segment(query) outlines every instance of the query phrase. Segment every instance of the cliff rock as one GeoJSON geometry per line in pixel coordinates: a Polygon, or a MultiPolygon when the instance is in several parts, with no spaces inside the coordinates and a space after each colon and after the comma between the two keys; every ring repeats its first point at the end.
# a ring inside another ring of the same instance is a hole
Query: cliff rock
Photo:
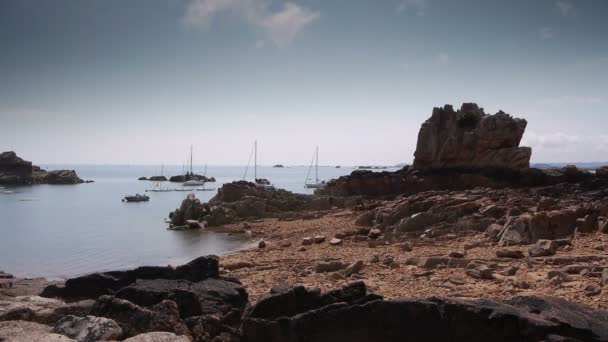
{"type": "Polygon", "coordinates": [[[521,170],[529,168],[529,162],[532,150],[528,147],[519,147],[520,142],[527,124],[526,120],[515,118],[501,111],[493,115],[485,114],[483,109],[472,103],[464,103],[459,111],[454,111],[451,105],[447,105],[442,108],[434,108],[431,118],[422,124],[419,134],[413,167],[420,170],[445,169],[496,169],[521,170]]]}

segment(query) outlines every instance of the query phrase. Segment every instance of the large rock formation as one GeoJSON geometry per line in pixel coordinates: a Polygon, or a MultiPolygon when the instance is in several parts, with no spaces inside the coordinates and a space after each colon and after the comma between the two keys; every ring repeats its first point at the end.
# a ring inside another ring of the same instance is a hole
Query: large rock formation
{"type": "Polygon", "coordinates": [[[322,295],[318,292],[300,287],[274,290],[252,307],[244,317],[242,328],[243,342],[312,341],[468,341],[608,341],[608,313],[571,303],[561,299],[546,297],[518,297],[506,302],[480,299],[432,298],[426,300],[410,299],[387,301],[368,295],[363,283],[355,283],[344,288],[322,295]]]}
{"type": "Polygon", "coordinates": [[[256,184],[244,181],[239,181],[225,184],[219,189],[217,194],[207,203],[203,203],[192,194],[188,195],[179,208],[170,214],[173,226],[184,226],[188,220],[204,221],[209,226],[216,226],[252,218],[277,217],[287,216],[296,212],[310,210],[329,210],[333,206],[344,207],[344,200],[322,196],[314,196],[294,193],[281,189],[276,189],[256,186],[256,184]]]}
{"type": "Polygon", "coordinates": [[[74,184],[83,183],[84,181],[78,177],[74,170],[62,170],[46,171],[34,165],[30,161],[26,161],[18,157],[14,151],[0,153],[0,184],[9,184],[13,185],[30,184],[74,184]]]}
{"type": "Polygon", "coordinates": [[[513,118],[508,114],[501,111],[493,115],[488,115],[474,103],[464,103],[459,111],[454,111],[451,105],[447,105],[442,108],[434,108],[431,118],[422,124],[419,134],[413,167],[420,170],[445,169],[473,170],[480,169],[502,169],[519,171],[528,168],[532,150],[528,147],[519,147],[520,142],[527,124],[526,120],[513,118]]]}

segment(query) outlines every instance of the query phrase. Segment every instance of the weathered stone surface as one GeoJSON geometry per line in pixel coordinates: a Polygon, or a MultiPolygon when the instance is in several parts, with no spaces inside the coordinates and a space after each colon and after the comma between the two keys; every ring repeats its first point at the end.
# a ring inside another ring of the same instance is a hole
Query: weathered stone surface
{"type": "Polygon", "coordinates": [[[505,249],[501,249],[496,251],[496,256],[500,258],[508,258],[517,259],[524,258],[524,255],[523,251],[519,250],[505,249]]]}
{"type": "Polygon", "coordinates": [[[79,342],[93,342],[107,340],[119,339],[123,334],[122,328],[117,323],[110,319],[106,318],[92,316],[78,317],[70,315],[66,316],[56,323],[52,331],[54,333],[67,336],[79,342]]]}
{"type": "Polygon", "coordinates": [[[19,296],[17,297],[8,297],[0,299],[0,321],[15,320],[23,320],[46,324],[54,324],[64,316],[67,315],[86,316],[95,302],[91,300],[87,300],[79,302],[65,303],[59,300],[34,296],[19,296]]]}
{"type": "Polygon", "coordinates": [[[134,336],[143,333],[155,331],[159,331],[172,332],[181,335],[188,334],[188,327],[181,321],[177,304],[172,301],[166,300],[148,308],[144,308],[126,300],[109,296],[102,296],[97,301],[91,312],[94,316],[110,318],[120,325],[126,337],[134,336]]]}
{"type": "Polygon", "coordinates": [[[95,299],[102,295],[110,294],[120,289],[133,283],[138,279],[181,279],[195,282],[210,278],[217,278],[219,275],[219,266],[217,257],[208,256],[210,257],[199,257],[186,264],[174,268],[169,266],[165,267],[159,266],[143,266],[132,270],[124,271],[116,271],[90,274],[85,276],[68,279],[63,287],[59,287],[52,285],[45,288],[41,296],[51,298],[63,298],[70,301],[74,301],[84,299],[95,299]]]}
{"type": "Polygon", "coordinates": [[[37,323],[24,321],[5,321],[0,323],[0,341],[13,342],[76,342],[76,341],[65,336],[58,334],[51,333],[51,327],[37,323]]]}
{"type": "Polygon", "coordinates": [[[242,285],[218,279],[208,279],[198,282],[191,282],[183,280],[152,279],[154,280],[138,280],[135,284],[122,288],[116,293],[116,297],[127,300],[143,307],[149,307],[167,300],[174,301],[178,305],[180,316],[184,318],[209,314],[225,314],[232,310],[242,311],[248,300],[247,294],[242,285]]]}
{"type": "Polygon", "coordinates": [[[483,109],[472,103],[464,103],[459,111],[454,111],[452,106],[447,105],[443,108],[434,108],[432,116],[424,123],[420,129],[413,167],[420,170],[445,169],[504,169],[517,171],[529,168],[531,149],[527,147],[518,147],[527,125],[526,120],[513,118],[508,114],[501,111],[493,115],[488,115],[484,113],[483,109]]]}
{"type": "Polygon", "coordinates": [[[489,300],[434,298],[426,300],[408,300],[386,301],[379,299],[370,301],[364,290],[360,289],[348,300],[321,301],[319,292],[311,292],[303,288],[291,288],[267,296],[251,308],[243,322],[243,340],[248,342],[265,341],[271,342],[276,341],[430,341],[543,341],[558,335],[571,340],[590,341],[600,341],[608,339],[608,313],[549,297],[518,297],[506,302],[489,300]]]}
{"type": "Polygon", "coordinates": [[[330,261],[328,262],[322,262],[318,263],[315,267],[315,272],[320,273],[333,272],[341,270],[347,267],[347,265],[339,261],[330,261]]]}
{"type": "Polygon", "coordinates": [[[172,333],[164,332],[151,332],[149,333],[141,334],[127,339],[122,342],[191,342],[191,339],[186,336],[179,336],[172,333]]]}

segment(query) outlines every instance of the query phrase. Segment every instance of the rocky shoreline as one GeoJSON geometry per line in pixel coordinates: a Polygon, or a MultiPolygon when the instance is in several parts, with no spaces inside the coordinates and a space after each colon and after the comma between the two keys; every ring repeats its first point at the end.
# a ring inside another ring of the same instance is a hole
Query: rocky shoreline
{"type": "MultiPolygon", "coordinates": [[[[37,166],[33,165],[31,161],[26,161],[18,157],[14,151],[0,153],[0,184],[9,185],[42,184],[76,184],[85,183],[85,181],[79,178],[74,170],[57,170],[47,171],[37,166]]],[[[89,180],[88,182],[93,182],[89,180]]]]}
{"type": "Polygon", "coordinates": [[[263,188],[247,182],[226,183],[209,203],[202,203],[191,193],[171,215],[171,228],[189,229],[217,226],[235,234],[245,234],[258,242],[257,247],[220,258],[212,256],[201,257],[181,266],[146,266],[131,270],[96,273],[53,284],[5,278],[0,281],[4,288],[0,294],[0,339],[76,341],[122,340],[131,341],[489,341],[608,341],[608,168],[591,173],[571,167],[548,171],[529,169],[530,149],[518,146],[527,123],[502,112],[490,116],[474,104],[465,104],[456,112],[449,106],[437,108],[421,128],[414,164],[395,173],[360,171],[330,182],[326,188],[311,196],[263,188]]]}

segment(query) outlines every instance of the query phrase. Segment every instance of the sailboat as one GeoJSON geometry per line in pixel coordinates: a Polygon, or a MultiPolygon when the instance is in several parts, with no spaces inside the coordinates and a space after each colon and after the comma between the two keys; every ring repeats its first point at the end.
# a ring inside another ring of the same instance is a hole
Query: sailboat
{"type": "Polygon", "coordinates": [[[324,181],[320,182],[318,176],[318,146],[317,146],[306,177],[305,184],[305,188],[308,188],[317,189],[325,187],[326,183],[324,181]],[[310,178],[310,173],[312,169],[313,165],[314,162],[315,168],[315,182],[313,183],[309,182],[310,178]]]}
{"type": "MultiPolygon", "coordinates": [[[[195,186],[204,185],[204,182],[199,180],[191,179],[193,180],[188,180],[183,183],[182,185],[185,186],[195,186]]],[[[192,164],[193,158],[193,147],[191,144],[190,155],[190,175],[192,176],[194,175],[193,170],[193,162],[192,164]]]]}
{"type": "MultiPolygon", "coordinates": [[[[253,149],[252,153],[254,157],[254,182],[256,186],[265,188],[270,189],[274,189],[274,187],[270,182],[269,180],[261,178],[258,178],[257,173],[257,140],[255,140],[253,149]]],[[[246,178],[249,167],[251,159],[251,153],[248,162],[243,179],[244,181],[246,178]]]]}
{"type": "MultiPolygon", "coordinates": [[[[198,191],[214,191],[217,189],[213,188],[205,188],[205,186],[203,182],[203,186],[199,188],[195,189],[198,191]]],[[[205,164],[204,173],[203,172],[203,177],[206,178],[207,168],[207,164],[205,164]]]]}
{"type": "MultiPolygon", "coordinates": [[[[153,189],[146,190],[146,192],[167,192],[172,191],[172,190],[165,188],[166,189],[161,188],[161,181],[156,181],[153,189]]],[[[164,169],[164,164],[162,164],[161,167],[161,171],[160,175],[162,178],[164,169]]]]}

